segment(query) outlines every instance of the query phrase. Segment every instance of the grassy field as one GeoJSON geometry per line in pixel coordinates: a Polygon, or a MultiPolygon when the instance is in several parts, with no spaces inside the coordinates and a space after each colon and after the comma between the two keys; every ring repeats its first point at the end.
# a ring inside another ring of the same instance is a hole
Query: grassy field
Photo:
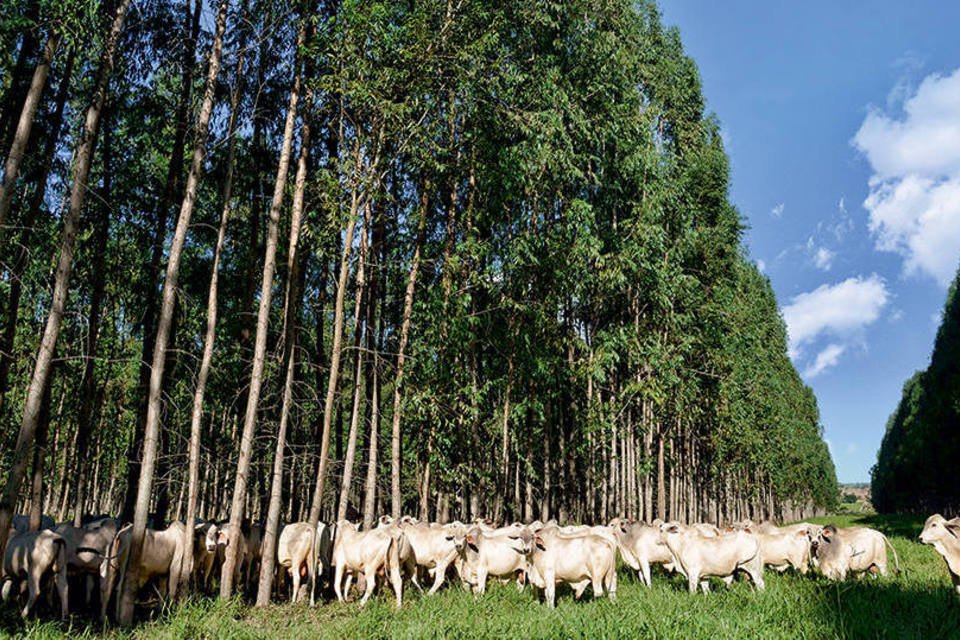
{"type": "Polygon", "coordinates": [[[10,606],[0,612],[0,634],[34,638],[92,637],[125,638],[424,638],[610,638],[631,636],[692,639],[767,638],[960,638],[960,604],[952,594],[945,563],[932,549],[916,542],[923,520],[918,518],[843,515],[817,520],[847,526],[858,524],[876,527],[890,536],[905,572],[883,578],[866,578],[837,584],[812,576],[766,574],[767,591],[757,594],[748,582],[739,581],[727,592],[718,582],[712,594],[687,594],[683,578],[656,574],[652,589],[644,588],[628,569],[621,569],[617,600],[575,601],[570,590],[562,590],[555,611],[538,604],[532,592],[518,593],[514,586],[492,585],[485,597],[478,599],[458,588],[446,588],[432,598],[407,590],[403,608],[397,612],[387,594],[381,594],[361,610],[356,604],[326,604],[313,609],[303,605],[280,605],[257,611],[236,602],[191,601],[141,624],[130,632],[100,631],[98,627],[78,618],[69,626],[33,620],[24,625],[10,606]]]}

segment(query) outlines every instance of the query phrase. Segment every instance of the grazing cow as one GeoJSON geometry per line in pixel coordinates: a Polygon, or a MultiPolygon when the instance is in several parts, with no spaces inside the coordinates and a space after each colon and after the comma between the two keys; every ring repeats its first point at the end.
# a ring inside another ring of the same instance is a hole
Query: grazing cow
{"type": "Polygon", "coordinates": [[[698,584],[704,593],[709,592],[709,584],[704,578],[711,576],[720,577],[729,587],[737,570],[742,570],[746,572],[758,590],[764,590],[763,571],[763,563],[759,539],[749,531],[739,531],[715,537],[708,537],[694,529],[685,529],[677,523],[664,523],[660,525],[661,539],[669,549],[674,559],[674,564],[682,569],[688,580],[688,588],[691,593],[696,591],[698,584]]]}
{"type": "Polygon", "coordinates": [[[926,521],[922,532],[919,537],[920,541],[925,544],[932,545],[937,552],[944,558],[953,583],[955,592],[960,596],[960,538],[960,517],[947,520],[940,514],[936,514],[929,517],[926,521]]]}
{"type": "Polygon", "coordinates": [[[311,586],[310,593],[310,603],[312,607],[315,603],[315,583],[317,563],[316,548],[316,531],[306,522],[290,523],[284,527],[279,538],[277,548],[277,555],[278,567],[286,567],[292,579],[293,585],[292,602],[297,602],[300,597],[301,578],[307,577],[311,586]]]}
{"type": "Polygon", "coordinates": [[[66,549],[66,562],[68,575],[85,578],[85,589],[84,602],[88,605],[99,577],[102,560],[108,553],[118,529],[117,521],[109,517],[99,520],[90,522],[86,525],[78,528],[68,524],[61,524],[54,531],[64,538],[66,549]]]}
{"type": "Polygon", "coordinates": [[[844,581],[849,573],[858,573],[877,570],[884,577],[887,573],[887,560],[886,549],[888,545],[893,552],[898,572],[899,564],[896,552],[882,533],[871,528],[863,527],[837,528],[834,524],[824,526],[812,544],[813,552],[822,573],[829,579],[844,581]]]}
{"type": "Polygon", "coordinates": [[[28,592],[28,600],[21,613],[24,618],[28,616],[40,592],[41,583],[46,574],[53,574],[61,603],[61,619],[67,619],[69,602],[68,595],[66,542],[62,536],[49,530],[42,530],[17,534],[9,538],[3,556],[2,575],[3,582],[2,593],[2,601],[7,601],[15,582],[26,581],[28,592]]]}
{"type": "Polygon", "coordinates": [[[617,545],[609,535],[587,532],[571,535],[555,529],[545,529],[536,534],[527,565],[527,573],[532,584],[543,590],[548,607],[554,608],[556,585],[561,582],[570,584],[578,600],[588,585],[592,585],[594,598],[606,593],[611,600],[615,599],[617,586],[616,565],[617,545]]]}
{"type": "MultiPolygon", "coordinates": [[[[184,524],[180,522],[173,522],[164,530],[146,529],[144,538],[140,561],[137,590],[143,587],[151,578],[156,577],[161,583],[161,592],[166,591],[169,599],[173,600],[176,595],[182,565],[184,524]]],[[[122,594],[128,570],[132,531],[132,525],[127,525],[118,532],[112,542],[109,555],[103,557],[100,570],[101,580],[101,620],[105,619],[107,606],[116,585],[118,593],[122,594]]]]}
{"type": "Polygon", "coordinates": [[[619,521],[613,529],[622,558],[625,564],[638,571],[643,585],[651,586],[651,565],[660,564],[670,571],[675,569],[673,556],[667,546],[661,539],[659,526],[647,525],[639,522],[631,523],[624,521],[619,521]]]}
{"type": "Polygon", "coordinates": [[[360,602],[361,606],[367,602],[375,586],[377,572],[382,568],[395,592],[397,607],[402,606],[402,583],[399,546],[403,537],[403,533],[397,524],[382,524],[369,531],[359,532],[355,524],[345,520],[337,522],[336,536],[334,541],[333,562],[335,567],[334,590],[339,601],[345,601],[343,585],[344,576],[348,577],[346,591],[349,592],[350,577],[363,574],[365,583],[365,591],[360,602]]]}
{"type": "Polygon", "coordinates": [[[448,567],[454,563],[458,555],[456,536],[457,528],[433,527],[424,523],[419,523],[412,519],[401,521],[400,527],[403,532],[413,551],[417,567],[422,568],[434,577],[433,584],[427,594],[434,594],[443,583],[448,567]]]}
{"type": "Polygon", "coordinates": [[[522,575],[526,571],[528,557],[533,549],[533,533],[525,527],[521,527],[496,535],[483,532],[479,527],[472,528],[464,536],[464,540],[456,565],[462,582],[466,588],[472,587],[476,594],[485,594],[487,576],[506,578],[522,575]]]}
{"type": "Polygon", "coordinates": [[[779,572],[785,571],[791,567],[805,575],[809,569],[810,559],[810,542],[806,523],[781,528],[769,523],[762,523],[757,527],[763,530],[758,532],[747,521],[733,524],[731,531],[739,530],[753,531],[760,541],[761,549],[764,565],[770,567],[779,572]]]}

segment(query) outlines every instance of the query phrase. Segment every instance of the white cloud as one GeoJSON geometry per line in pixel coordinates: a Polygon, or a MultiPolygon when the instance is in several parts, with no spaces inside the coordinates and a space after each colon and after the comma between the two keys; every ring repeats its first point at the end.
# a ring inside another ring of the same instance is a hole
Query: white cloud
{"type": "Polygon", "coordinates": [[[771,209],[770,213],[773,217],[778,218],[782,217],[785,207],[785,203],[781,202],[776,205],[771,209]]]}
{"type": "Polygon", "coordinates": [[[765,273],[767,265],[763,259],[758,259],[756,263],[757,268],[760,272],[761,273],[765,273]]]}
{"type": "Polygon", "coordinates": [[[873,171],[869,183],[870,193],[863,204],[870,214],[869,226],[879,250],[894,252],[904,256],[904,271],[909,275],[927,274],[946,287],[955,274],[960,253],[960,68],[949,75],[931,74],[904,100],[902,117],[892,116],[872,107],[852,142],[866,157],[873,171]]]}
{"type": "Polygon", "coordinates": [[[782,311],[788,329],[790,357],[796,359],[800,357],[803,348],[823,334],[839,339],[855,338],[864,328],[878,319],[889,298],[885,282],[877,274],[869,277],[853,277],[833,285],[823,285],[812,291],[796,295],[782,311]]]}
{"type": "Polygon", "coordinates": [[[803,378],[813,378],[838,364],[840,357],[845,351],[847,347],[835,343],[831,343],[821,351],[816,357],[814,361],[803,373],[803,378]]]}
{"type": "Polygon", "coordinates": [[[835,254],[825,247],[819,247],[816,251],[813,257],[816,267],[825,271],[830,271],[835,254]]]}
{"type": "Polygon", "coordinates": [[[894,323],[898,322],[903,319],[905,315],[902,309],[897,308],[892,310],[888,318],[889,322],[894,323]]]}

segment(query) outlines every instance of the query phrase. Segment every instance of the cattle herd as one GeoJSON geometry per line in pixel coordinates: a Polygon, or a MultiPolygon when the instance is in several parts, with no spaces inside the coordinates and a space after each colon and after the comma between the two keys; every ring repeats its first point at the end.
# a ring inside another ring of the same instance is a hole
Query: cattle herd
{"type": "MultiPolygon", "coordinates": [[[[829,579],[840,580],[862,572],[887,574],[887,548],[897,555],[883,533],[864,527],[841,528],[802,523],[779,527],[769,523],[740,522],[722,529],[713,525],[655,521],[650,524],[616,518],[605,526],[561,526],[555,521],[512,524],[498,527],[489,521],[428,523],[406,516],[397,520],[384,516],[368,531],[344,520],[334,525],[295,523],[283,527],[278,543],[274,595],[297,601],[309,594],[311,606],[326,592],[345,602],[355,584],[363,606],[380,583],[389,585],[400,607],[405,582],[433,595],[448,579],[479,595],[484,593],[489,579],[534,586],[548,606],[554,606],[557,584],[567,583],[578,599],[589,585],[594,597],[616,598],[618,561],[636,571],[643,585],[650,586],[652,565],[685,575],[689,591],[709,591],[709,577],[720,578],[728,587],[738,572],[746,575],[758,591],[764,589],[764,567],[780,572],[792,569],[805,575],[813,566],[829,579]]],[[[128,562],[131,528],[110,517],[85,518],[84,526],[56,525],[45,517],[39,530],[30,531],[27,517],[17,516],[3,558],[3,601],[15,596],[23,599],[22,615],[28,617],[38,598],[45,594],[52,608],[57,597],[61,616],[67,618],[72,603],[77,610],[98,611],[101,620],[106,619],[123,586],[128,562]]],[[[200,593],[213,593],[233,525],[198,521],[194,526],[195,541],[192,562],[183,559],[184,524],[176,521],[163,530],[147,530],[139,575],[140,595],[175,599],[181,583],[200,593]]],[[[960,517],[949,521],[937,514],[928,519],[919,540],[934,547],[946,560],[956,592],[960,594],[960,517]]],[[[260,570],[262,527],[255,525],[241,528],[235,582],[248,592],[254,587],[260,570]]]]}

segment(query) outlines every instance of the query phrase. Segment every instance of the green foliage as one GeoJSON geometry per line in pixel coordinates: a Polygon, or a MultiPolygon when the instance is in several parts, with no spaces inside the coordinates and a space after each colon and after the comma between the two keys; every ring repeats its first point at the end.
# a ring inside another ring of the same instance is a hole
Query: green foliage
{"type": "Polygon", "coordinates": [[[886,513],[897,511],[924,513],[940,512],[954,514],[960,507],[960,488],[952,471],[960,451],[960,292],[960,271],[948,291],[941,324],[938,330],[929,366],[926,370],[917,372],[906,381],[900,403],[888,422],[876,464],[872,470],[872,500],[877,510],[886,513]]]}

